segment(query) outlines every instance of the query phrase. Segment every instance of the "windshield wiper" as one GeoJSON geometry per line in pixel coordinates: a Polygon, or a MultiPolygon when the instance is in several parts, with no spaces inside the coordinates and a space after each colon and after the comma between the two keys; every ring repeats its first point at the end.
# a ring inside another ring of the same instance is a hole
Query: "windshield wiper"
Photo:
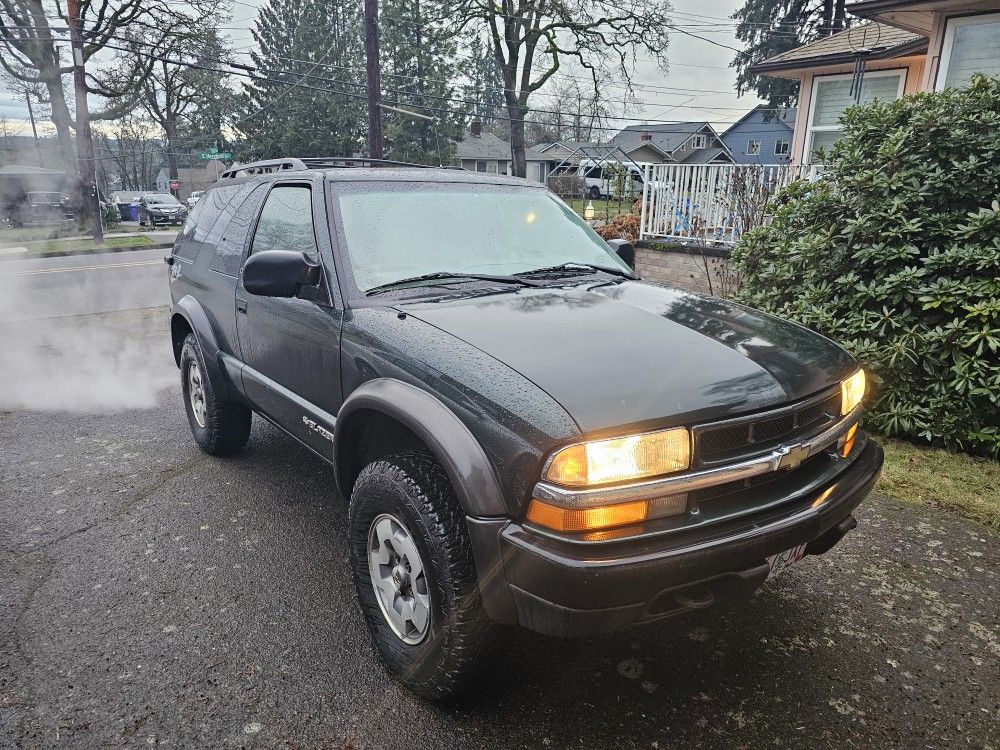
{"type": "Polygon", "coordinates": [[[396,289],[409,284],[423,281],[440,280],[479,280],[533,287],[543,286],[543,284],[516,276],[454,272],[448,272],[442,271],[415,276],[402,279],[373,287],[365,292],[366,296],[396,289]]]}
{"type": "Polygon", "coordinates": [[[634,280],[638,278],[635,274],[618,268],[578,262],[568,262],[558,265],[540,268],[518,273],[517,276],[527,276],[537,274],[565,271],[572,271],[579,270],[594,273],[599,271],[634,280]]]}

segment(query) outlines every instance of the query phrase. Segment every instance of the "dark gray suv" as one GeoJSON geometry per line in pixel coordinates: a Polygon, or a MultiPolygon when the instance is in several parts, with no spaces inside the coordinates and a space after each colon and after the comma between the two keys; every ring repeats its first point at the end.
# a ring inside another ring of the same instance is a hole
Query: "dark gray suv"
{"type": "Polygon", "coordinates": [[[412,689],[434,699],[460,691],[500,624],[568,636],[620,629],[741,597],[786,565],[830,549],[856,524],[852,512],[870,490],[882,465],[882,451],[859,427],[866,378],[852,357],[832,342],[797,325],[725,301],[641,282],[632,271],[634,251],[626,242],[607,243],[545,187],[509,177],[338,159],[285,159],[232,169],[197,202],[170,255],[171,334],[193,438],[209,454],[233,454],[247,442],[252,411],[269,420],[333,466],[340,493],[349,503],[351,562],[361,608],[382,661],[412,689]]]}

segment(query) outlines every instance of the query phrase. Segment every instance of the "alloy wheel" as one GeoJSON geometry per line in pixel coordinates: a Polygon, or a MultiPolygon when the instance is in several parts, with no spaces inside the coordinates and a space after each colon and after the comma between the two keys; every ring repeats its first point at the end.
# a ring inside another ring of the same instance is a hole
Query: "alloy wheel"
{"type": "Polygon", "coordinates": [[[431,601],[425,569],[414,539],[405,525],[397,517],[383,513],[375,518],[370,527],[368,543],[368,563],[372,585],[381,611],[386,621],[396,636],[409,645],[419,644],[426,636],[429,629],[431,614],[431,601]]]}
{"type": "Polygon", "coordinates": [[[188,369],[188,375],[189,397],[191,408],[196,421],[201,428],[205,428],[207,423],[207,407],[205,397],[204,385],[199,365],[195,362],[191,362],[188,369]]]}

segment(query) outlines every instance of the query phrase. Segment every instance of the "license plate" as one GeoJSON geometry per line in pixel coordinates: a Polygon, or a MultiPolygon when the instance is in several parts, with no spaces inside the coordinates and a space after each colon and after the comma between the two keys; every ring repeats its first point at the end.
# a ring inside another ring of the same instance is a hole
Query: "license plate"
{"type": "Polygon", "coordinates": [[[771,576],[777,575],[793,564],[801,560],[805,555],[806,544],[802,544],[767,558],[771,576]]]}

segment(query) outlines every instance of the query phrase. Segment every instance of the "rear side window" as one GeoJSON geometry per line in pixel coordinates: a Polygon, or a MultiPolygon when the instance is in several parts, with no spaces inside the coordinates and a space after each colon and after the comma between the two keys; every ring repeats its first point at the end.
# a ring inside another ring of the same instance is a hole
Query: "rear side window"
{"type": "Polygon", "coordinates": [[[213,270],[231,276],[238,276],[241,265],[243,252],[251,225],[267,188],[266,184],[249,184],[243,186],[213,228],[211,234],[219,238],[215,242],[215,255],[209,267],[213,270]]]}
{"type": "Polygon", "coordinates": [[[314,260],[318,260],[318,253],[313,222],[311,192],[310,187],[295,185],[282,185],[274,188],[268,195],[259,219],[250,252],[251,254],[267,250],[290,250],[301,251],[314,260]]]}
{"type": "Polygon", "coordinates": [[[175,248],[175,255],[194,262],[203,246],[204,238],[207,233],[204,227],[205,210],[203,202],[197,202],[189,215],[179,235],[175,248]]]}

